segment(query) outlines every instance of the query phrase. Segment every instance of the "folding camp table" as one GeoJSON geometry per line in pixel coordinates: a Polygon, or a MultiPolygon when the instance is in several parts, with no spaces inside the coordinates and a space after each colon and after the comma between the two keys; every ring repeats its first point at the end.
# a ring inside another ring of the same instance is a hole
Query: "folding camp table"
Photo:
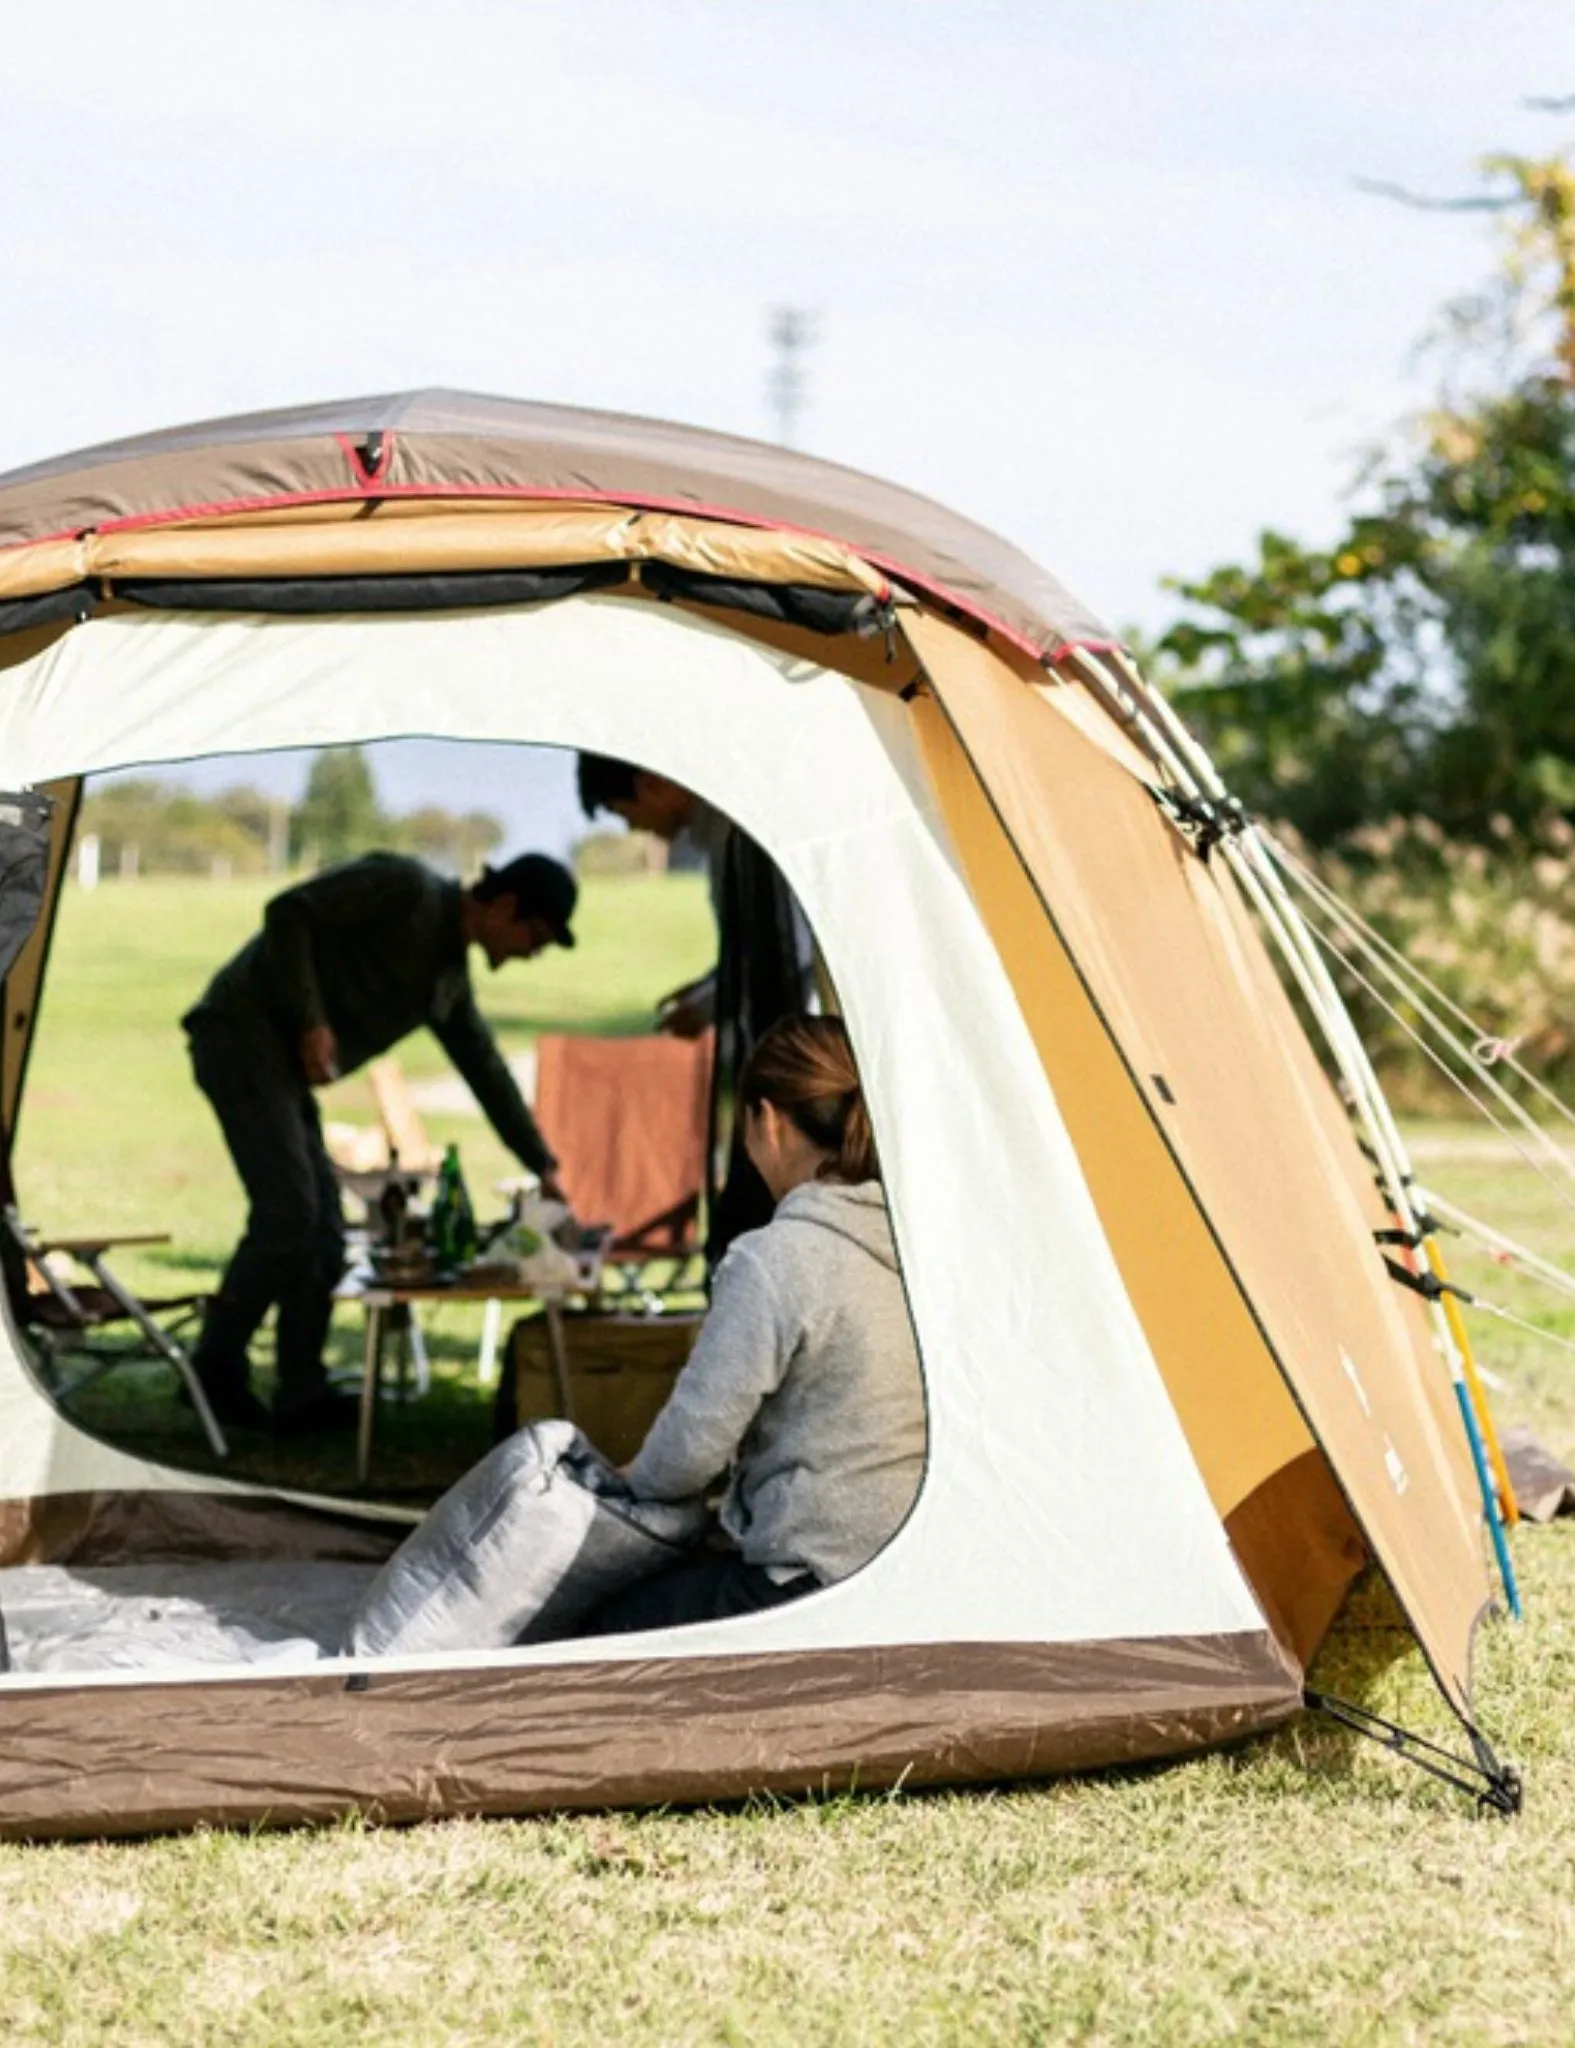
{"type": "Polygon", "coordinates": [[[596,1294],[599,1277],[599,1258],[587,1260],[580,1278],[560,1289],[545,1290],[481,1279],[473,1284],[432,1282],[409,1284],[375,1281],[347,1298],[359,1301],[366,1311],[364,1371],[361,1390],[357,1451],[357,1480],[364,1485],[369,1478],[377,1404],[381,1389],[386,1339],[394,1313],[421,1305],[458,1302],[482,1303],[501,1302],[539,1303],[543,1309],[556,1399],[563,1419],[573,1420],[570,1370],[562,1307],[569,1295],[596,1294]]]}

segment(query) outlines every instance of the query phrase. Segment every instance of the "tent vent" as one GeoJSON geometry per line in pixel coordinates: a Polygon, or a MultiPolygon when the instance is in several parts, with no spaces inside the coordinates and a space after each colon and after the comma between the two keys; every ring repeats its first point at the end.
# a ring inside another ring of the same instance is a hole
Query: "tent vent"
{"type": "Polygon", "coordinates": [[[598,562],[542,568],[407,574],[232,579],[131,579],[117,583],[115,593],[121,601],[156,609],[316,616],[457,610],[548,602],[626,581],[628,571],[622,562],[598,562]]]}
{"type": "Polygon", "coordinates": [[[108,597],[150,609],[311,616],[462,610],[549,602],[626,582],[629,572],[623,561],[602,561],[537,568],[367,575],[238,578],[133,578],[109,584],[84,581],[61,590],[0,604],[0,636],[56,624],[85,622],[108,597]]]}
{"type": "Polygon", "coordinates": [[[660,560],[641,562],[641,582],[664,601],[683,600],[746,613],[830,636],[850,632],[865,639],[885,632],[889,642],[896,626],[893,609],[868,593],[826,589],[814,585],[758,582],[688,570],[660,560]]]}
{"type": "Polygon", "coordinates": [[[84,581],[61,589],[0,604],[0,636],[67,622],[80,623],[92,616],[99,602],[99,592],[93,584],[84,581]]]}

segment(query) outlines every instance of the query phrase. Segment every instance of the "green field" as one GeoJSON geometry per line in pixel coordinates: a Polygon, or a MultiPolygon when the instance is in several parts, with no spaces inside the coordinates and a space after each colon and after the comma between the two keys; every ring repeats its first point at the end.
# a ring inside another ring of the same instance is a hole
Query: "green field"
{"type": "MultiPolygon", "coordinates": [[[[165,2044],[714,2043],[1245,2042],[1544,2042],[1575,2039],[1568,1988],[1575,1960],[1575,1524],[1516,1536],[1529,1619],[1483,1631],[1477,1688],[1484,1725],[1528,1774],[1528,1811],[1511,1825],[1478,1818],[1463,1798],[1315,1720],[1200,1762],[984,1795],[836,1799],[721,1813],[667,1814],[30,1849],[0,1846],[0,2005],[7,2042],[165,2044]]],[[[67,897],[22,1128],[18,1177],[28,1213],[51,1228],[167,1226],[176,1245],[137,1270],[148,1286],[208,1282],[239,1222],[239,1199],[206,1106],[189,1083],[176,1021],[213,964],[255,925],[257,887],[140,883],[67,897]]],[[[509,1042],[552,1023],[639,1029],[656,994],[705,963],[711,928],[699,884],[639,878],[587,888],[579,952],[504,972],[483,997],[509,1042]]],[[[1360,1588],[1321,1659],[1316,1679],[1449,1741],[1452,1731],[1381,1587],[1360,1588]]],[[[1418,1133],[1423,1178],[1544,1250],[1575,1258],[1575,1214],[1547,1184],[1434,1128],[1418,1133]]],[[[429,1477],[433,1449],[457,1467],[488,1441],[486,1400],[473,1386],[474,1331],[451,1310],[432,1399],[387,1419],[393,1488],[429,1477]]],[[[1575,1451],[1575,1359],[1490,1322],[1478,1332],[1503,1417],[1531,1421],[1565,1457],[1575,1451]]],[[[95,1400],[94,1425],[198,1459],[196,1433],[154,1370],[95,1400]]],[[[1542,1314],[1540,1297],[1496,1265],[1460,1258],[1462,1276],[1518,1312],[1542,1314]]],[[[476,1187],[504,1168],[475,1121],[433,1122],[460,1140],[476,1187]]],[[[371,1104],[349,1083],[330,1098],[329,1114],[369,1120],[371,1104]]],[[[318,1452],[325,1481],[348,1483],[348,1450],[318,1452]]],[[[437,1072],[440,1055],[412,1040],[409,1070],[437,1072]]],[[[342,1357],[355,1355],[354,1316],[344,1317],[342,1357]]]]}

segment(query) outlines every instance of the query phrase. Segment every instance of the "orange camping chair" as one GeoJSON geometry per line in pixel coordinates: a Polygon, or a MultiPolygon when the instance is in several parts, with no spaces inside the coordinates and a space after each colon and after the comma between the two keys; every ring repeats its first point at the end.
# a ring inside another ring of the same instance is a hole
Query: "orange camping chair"
{"type": "Polygon", "coordinates": [[[703,1283],[698,1218],[704,1182],[714,1034],[690,1041],[657,1035],[627,1038],[545,1035],[537,1043],[536,1111],[559,1162],[559,1176],[577,1215],[587,1223],[611,1226],[605,1269],[655,1307],[666,1293],[692,1291],[703,1283]]]}

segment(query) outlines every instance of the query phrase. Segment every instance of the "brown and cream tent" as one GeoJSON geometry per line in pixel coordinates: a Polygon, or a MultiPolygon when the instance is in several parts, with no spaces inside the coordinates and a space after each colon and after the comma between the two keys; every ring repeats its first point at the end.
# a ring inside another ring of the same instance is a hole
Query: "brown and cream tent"
{"type": "MultiPolygon", "coordinates": [[[[856,1577],[772,1612],[653,1635],[358,1663],[334,1656],[0,1677],[0,1828],[34,1834],[324,1817],[358,1808],[391,1818],[733,1796],[758,1789],[986,1780],[1173,1755],[1276,1726],[1301,1708],[1305,1668],[1368,1554],[1383,1568],[1491,1789],[1503,1780],[1473,1721],[1471,1639],[1490,1598],[1479,1488],[1434,1304],[1396,1282],[1376,1237],[1397,1220],[1263,946],[1292,915],[1252,864],[1251,833],[1100,622],[1011,546],[923,498],[799,454],[641,419],[427,392],[207,424],[93,450],[0,478],[0,780],[56,798],[46,909],[5,982],[0,1109],[8,1139],[25,1111],[27,1053],[77,793],[86,777],[139,763],[407,735],[587,748],[628,757],[694,788],[769,851],[807,912],[865,1074],[926,1383],[930,1452],[921,1497],[899,1536],[856,1577]]],[[[159,1467],[86,1436],[47,1401],[11,1323],[0,1334],[0,1553],[11,1566],[378,1558],[390,1540],[377,1516],[159,1467]]]]}

